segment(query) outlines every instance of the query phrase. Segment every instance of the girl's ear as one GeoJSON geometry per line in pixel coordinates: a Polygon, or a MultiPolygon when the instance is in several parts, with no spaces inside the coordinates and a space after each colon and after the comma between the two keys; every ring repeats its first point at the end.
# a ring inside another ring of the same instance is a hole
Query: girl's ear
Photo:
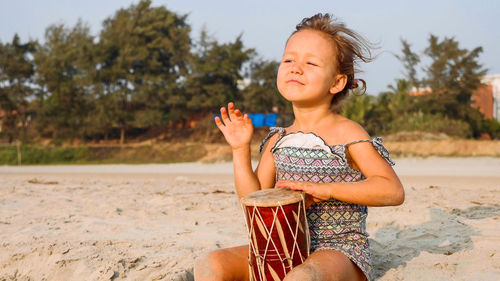
{"type": "Polygon", "coordinates": [[[343,90],[347,82],[347,75],[343,74],[337,74],[335,78],[335,79],[334,83],[330,89],[330,93],[333,94],[335,94],[343,90]]]}

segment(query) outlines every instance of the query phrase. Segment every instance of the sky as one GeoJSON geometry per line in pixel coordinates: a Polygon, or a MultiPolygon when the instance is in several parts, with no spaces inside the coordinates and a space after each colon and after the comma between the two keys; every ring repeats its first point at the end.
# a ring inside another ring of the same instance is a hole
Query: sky
{"type": "MultiPolygon", "coordinates": [[[[192,26],[192,38],[196,39],[203,27],[220,42],[232,42],[240,34],[246,47],[255,49],[263,59],[280,61],[286,39],[302,19],[318,13],[331,13],[350,27],[378,46],[374,52],[377,56],[373,62],[360,65],[362,72],[357,76],[367,81],[367,92],[375,95],[387,89],[388,84],[395,84],[396,78],[403,78],[403,67],[394,54],[400,54],[401,46],[401,38],[407,40],[412,46],[413,51],[422,54],[431,33],[440,37],[453,37],[459,42],[461,47],[471,50],[479,46],[484,47],[479,61],[488,70],[488,74],[500,74],[500,0],[422,0],[418,1],[384,0],[375,1],[299,0],[255,0],[249,1],[227,0],[153,0],[153,6],[165,5],[167,9],[182,15],[187,14],[187,22],[192,26]]],[[[11,42],[14,34],[18,34],[22,40],[37,39],[43,43],[45,29],[52,24],[63,24],[72,28],[79,18],[89,25],[94,36],[98,35],[101,29],[103,20],[113,16],[117,10],[138,3],[138,0],[0,0],[0,42],[11,42]]]]}

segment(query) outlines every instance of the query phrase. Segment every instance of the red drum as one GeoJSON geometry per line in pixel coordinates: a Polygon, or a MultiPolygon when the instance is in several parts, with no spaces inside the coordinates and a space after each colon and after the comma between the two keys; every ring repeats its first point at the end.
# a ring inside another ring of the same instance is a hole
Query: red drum
{"type": "Polygon", "coordinates": [[[260,190],[242,198],[241,202],[245,213],[249,239],[249,251],[250,281],[281,281],[292,268],[301,264],[309,255],[310,241],[305,208],[305,198],[304,193],[282,188],[260,190]]]}

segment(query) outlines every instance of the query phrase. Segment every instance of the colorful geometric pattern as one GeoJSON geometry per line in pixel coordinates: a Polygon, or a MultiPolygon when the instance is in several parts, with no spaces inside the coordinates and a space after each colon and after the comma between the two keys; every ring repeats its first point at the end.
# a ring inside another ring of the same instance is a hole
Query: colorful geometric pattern
{"type": "MultiPolygon", "coordinates": [[[[358,266],[367,276],[368,280],[372,280],[371,272],[372,268],[369,250],[368,236],[366,229],[367,206],[344,202],[334,199],[329,200],[315,203],[306,210],[311,242],[311,253],[318,250],[331,249],[342,252],[358,266]]],[[[287,180],[319,183],[342,182],[355,182],[365,179],[364,175],[359,170],[355,170],[349,165],[346,155],[346,149],[349,145],[360,142],[371,142],[380,154],[393,166],[394,162],[389,157],[388,151],[383,147],[381,138],[375,138],[371,140],[361,140],[342,145],[329,146],[331,151],[327,152],[322,149],[316,149],[296,147],[280,147],[271,149],[276,167],[276,180],[287,180]]],[[[285,134],[284,128],[271,128],[269,135],[264,139],[263,143],[273,135],[278,132],[281,139],[285,134]]]]}

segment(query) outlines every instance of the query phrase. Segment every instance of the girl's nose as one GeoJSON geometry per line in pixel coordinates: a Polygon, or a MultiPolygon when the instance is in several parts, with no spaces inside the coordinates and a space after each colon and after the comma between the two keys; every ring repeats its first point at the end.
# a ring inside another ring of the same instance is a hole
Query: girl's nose
{"type": "Polygon", "coordinates": [[[290,72],[296,74],[302,74],[303,72],[302,67],[297,63],[295,61],[292,65],[290,72]]]}

